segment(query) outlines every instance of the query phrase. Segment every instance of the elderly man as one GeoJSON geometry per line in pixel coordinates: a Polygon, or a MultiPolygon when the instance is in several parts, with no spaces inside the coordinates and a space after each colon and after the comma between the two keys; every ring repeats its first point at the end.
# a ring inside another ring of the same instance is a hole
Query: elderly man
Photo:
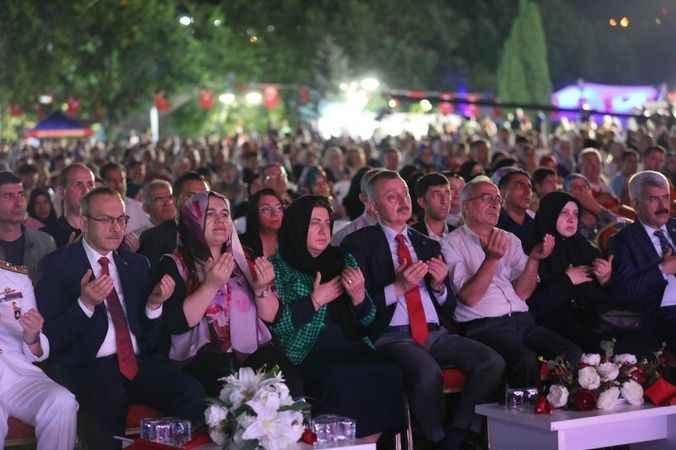
{"type": "Polygon", "coordinates": [[[52,226],[48,226],[44,230],[54,238],[57,247],[61,247],[78,239],[81,235],[82,221],[82,217],[80,213],[80,201],[83,196],[94,188],[95,179],[93,173],[86,165],[78,163],[73,163],[62,170],[60,177],[60,181],[61,185],[59,189],[63,202],[63,214],[58,218],[56,223],[52,226]]]}
{"type": "Polygon", "coordinates": [[[608,208],[617,204],[619,200],[615,196],[611,188],[603,178],[603,159],[601,153],[595,148],[589,147],[582,150],[578,158],[578,172],[587,178],[591,187],[592,194],[601,204],[608,208]]]}
{"type": "Polygon", "coordinates": [[[629,182],[629,194],[639,220],[627,226],[614,237],[613,244],[614,251],[613,270],[610,287],[614,298],[620,303],[631,309],[641,312],[643,316],[643,328],[656,330],[660,340],[666,342],[672,351],[676,350],[676,219],[670,216],[670,191],[668,181],[661,173],[654,171],[643,171],[634,175],[629,182]]]}
{"type": "Polygon", "coordinates": [[[100,174],[106,186],[119,193],[124,200],[126,213],[130,217],[126,232],[134,237],[126,240],[132,249],[137,250],[138,248],[137,235],[146,229],[152,226],[148,215],[144,210],[141,202],[127,196],[127,182],[126,171],[122,165],[114,163],[109,163],[100,168],[100,174]]]}
{"type": "Polygon", "coordinates": [[[172,415],[190,419],[196,426],[202,422],[205,405],[205,394],[200,384],[164,360],[153,356],[157,349],[163,304],[173,292],[175,282],[166,275],[153,288],[148,260],[140,255],[120,249],[128,219],[120,193],[107,188],[97,188],[83,197],[81,207],[83,218],[83,240],[60,249],[44,258],[41,277],[37,286],[38,306],[45,319],[45,332],[52,347],[51,361],[64,384],[71,387],[81,405],[84,435],[89,448],[100,450],[119,449],[121,444],[112,437],[124,432],[127,407],[132,402],[147,404],[172,415]]]}
{"type": "Polygon", "coordinates": [[[451,205],[447,221],[448,225],[454,228],[456,228],[462,224],[462,218],[460,194],[465,184],[465,180],[458,174],[445,172],[444,175],[448,178],[451,191],[451,205]]]}
{"type": "Polygon", "coordinates": [[[617,216],[602,205],[594,198],[591,185],[585,176],[578,174],[570,174],[564,180],[564,191],[570,194],[578,200],[583,208],[581,212],[578,227],[580,234],[590,241],[595,241],[600,230],[616,220],[617,216]]]}
{"type": "Polygon", "coordinates": [[[171,184],[164,180],[155,179],[151,181],[143,190],[143,209],[149,216],[152,226],[156,226],[166,221],[175,219],[177,212],[171,184]]]}
{"type": "Polygon", "coordinates": [[[285,169],[280,163],[275,163],[273,164],[268,164],[261,169],[261,177],[263,182],[263,186],[272,189],[282,198],[282,202],[284,206],[288,206],[297,196],[294,192],[289,189],[288,177],[285,169]]]}
{"type": "Polygon", "coordinates": [[[355,257],[364,275],[368,294],[376,304],[377,310],[370,334],[377,348],[398,364],[403,372],[417,423],[424,436],[435,444],[436,448],[445,450],[459,449],[469,430],[480,432],[482,421],[474,412],[475,405],[490,400],[501,380],[504,368],[503,359],[487,346],[449,331],[443,324],[449,322],[456,303],[456,298],[448,283],[448,269],[441,257],[440,244],[408,227],[407,223],[413,211],[408,186],[396,172],[384,170],[372,177],[367,190],[368,202],[377,215],[379,224],[363,228],[349,235],[343,242],[343,248],[355,257]],[[458,367],[466,374],[466,383],[450,423],[445,428],[442,419],[442,387],[441,368],[458,367]]]}
{"type": "Polygon", "coordinates": [[[42,333],[43,318],[37,310],[33,288],[26,268],[0,261],[0,284],[4,290],[0,299],[0,448],[2,448],[7,434],[7,420],[9,415],[35,426],[38,441],[37,450],[73,450],[75,442],[78,404],[73,394],[53,381],[32,363],[47,359],[50,350],[48,338],[42,333]]]}
{"type": "Polygon", "coordinates": [[[553,332],[536,325],[528,310],[527,300],[535,290],[540,260],[550,255],[554,245],[554,239],[550,234],[535,247],[529,256],[525,255],[518,237],[496,227],[502,201],[497,187],[486,176],[480,176],[468,183],[462,191],[464,225],[453,232],[445,239],[442,248],[459,301],[455,311],[455,319],[464,325],[466,336],[487,344],[503,356],[507,364],[508,381],[511,386],[534,386],[538,381],[538,355],[549,357],[564,355],[573,364],[577,364],[581,351],[577,346],[553,332]]]}

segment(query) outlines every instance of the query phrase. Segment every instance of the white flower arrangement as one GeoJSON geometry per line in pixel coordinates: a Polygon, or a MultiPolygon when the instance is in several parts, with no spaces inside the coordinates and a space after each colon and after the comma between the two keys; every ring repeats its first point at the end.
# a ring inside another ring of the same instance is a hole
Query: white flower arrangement
{"type": "Polygon", "coordinates": [[[570,407],[579,410],[589,410],[595,408],[606,410],[613,409],[622,399],[634,407],[644,403],[644,388],[650,386],[660,377],[659,370],[662,364],[662,349],[655,353],[655,359],[644,358],[640,361],[633,354],[622,354],[614,355],[614,341],[604,341],[600,344],[604,352],[604,356],[597,354],[583,354],[577,367],[571,367],[562,357],[552,361],[543,361],[541,368],[542,393],[550,408],[570,407]]]}
{"type": "Polygon", "coordinates": [[[279,371],[275,369],[268,371],[261,370],[254,372],[250,367],[243,367],[236,373],[220,380],[225,382],[218,399],[213,399],[205,412],[205,417],[209,430],[210,438],[223,449],[252,450],[261,447],[267,450],[281,450],[297,442],[304,432],[303,413],[309,406],[304,400],[294,401],[279,371]]]}

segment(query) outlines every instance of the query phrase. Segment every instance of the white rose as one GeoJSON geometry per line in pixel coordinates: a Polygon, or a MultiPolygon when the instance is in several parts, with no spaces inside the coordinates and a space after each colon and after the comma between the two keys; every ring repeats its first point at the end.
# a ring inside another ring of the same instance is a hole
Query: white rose
{"type": "Polygon", "coordinates": [[[219,427],[222,422],[227,418],[227,410],[221,406],[215,405],[211,405],[206,409],[205,414],[205,419],[207,424],[211,427],[219,427]]]}
{"type": "Polygon", "coordinates": [[[608,362],[599,365],[597,370],[603,382],[612,381],[616,379],[619,374],[619,367],[615,364],[608,362]]]}
{"type": "Polygon", "coordinates": [[[611,387],[601,393],[597,401],[597,408],[604,410],[610,410],[615,406],[620,394],[620,389],[616,387],[611,387]]]}
{"type": "Polygon", "coordinates": [[[596,366],[600,364],[601,360],[601,358],[599,354],[592,354],[584,353],[581,357],[581,362],[587,365],[594,366],[596,366]]]}
{"type": "Polygon", "coordinates": [[[560,408],[565,406],[568,401],[569,393],[566,387],[561,385],[552,385],[546,398],[553,408],[560,408]]]}
{"type": "Polygon", "coordinates": [[[212,441],[218,445],[221,446],[225,443],[226,437],[225,433],[220,430],[213,428],[209,430],[209,435],[212,441]]]}
{"type": "Polygon", "coordinates": [[[614,363],[622,365],[628,365],[635,364],[637,363],[637,359],[635,355],[626,353],[624,354],[619,354],[614,356],[613,361],[614,363]]]}
{"type": "Polygon", "coordinates": [[[589,366],[578,370],[578,381],[581,387],[588,390],[593,390],[597,389],[600,385],[600,378],[598,373],[594,367],[589,366]]]}
{"type": "Polygon", "coordinates": [[[642,405],[644,401],[644,391],[642,386],[634,380],[623,382],[621,390],[622,397],[630,404],[635,406],[642,405]]]}

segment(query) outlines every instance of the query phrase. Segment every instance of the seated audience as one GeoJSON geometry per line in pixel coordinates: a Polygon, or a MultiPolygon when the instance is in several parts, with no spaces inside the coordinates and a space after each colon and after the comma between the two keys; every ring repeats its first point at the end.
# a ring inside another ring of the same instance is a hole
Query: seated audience
{"type": "Polygon", "coordinates": [[[279,237],[279,253],[272,258],[275,272],[275,287],[279,300],[279,311],[272,328],[291,362],[299,367],[307,394],[311,399],[313,415],[331,413],[356,418],[357,436],[374,442],[381,433],[396,433],[403,425],[402,381],[400,370],[376,352],[367,336],[369,326],[375,318],[375,306],[365,290],[364,278],[355,260],[350,254],[330,245],[332,225],[331,208],[325,197],[305,196],[293,202],[286,211],[279,237]]]}
{"type": "Polygon", "coordinates": [[[638,220],[622,229],[613,239],[612,244],[614,255],[612,277],[610,285],[613,299],[628,308],[641,313],[642,317],[642,327],[647,330],[654,330],[659,340],[665,342],[671,351],[676,351],[676,219],[670,216],[670,189],[668,181],[661,173],[654,171],[643,171],[634,175],[629,181],[629,193],[633,206],[637,212],[638,220]]]}
{"type": "Polygon", "coordinates": [[[383,170],[381,169],[370,169],[365,171],[359,179],[360,192],[358,198],[362,205],[363,211],[361,214],[344,227],[334,234],[331,244],[338,247],[346,237],[355,231],[370,225],[374,225],[377,221],[376,213],[369,207],[367,199],[367,186],[376,174],[383,170]]]}
{"type": "Polygon", "coordinates": [[[590,182],[582,175],[573,173],[567,176],[564,180],[563,190],[572,196],[579,202],[582,209],[578,226],[580,234],[591,242],[595,242],[598,235],[599,231],[616,220],[617,216],[599,203],[593,196],[590,182]]]}
{"type": "Polygon", "coordinates": [[[423,176],[416,182],[415,189],[416,199],[419,205],[424,211],[424,217],[416,224],[411,227],[424,235],[439,242],[449,233],[455,228],[446,224],[450,211],[452,196],[449,181],[444,175],[435,172],[423,176]]]}
{"type": "Polygon", "coordinates": [[[259,257],[263,256],[268,257],[277,253],[278,243],[278,233],[281,226],[284,215],[284,210],[280,197],[271,189],[265,188],[253,195],[249,202],[249,210],[247,213],[247,230],[241,237],[243,246],[255,257],[259,257]]]}
{"type": "Polygon", "coordinates": [[[448,225],[454,229],[461,225],[462,225],[462,219],[460,193],[465,184],[464,179],[456,172],[444,172],[444,175],[448,178],[451,191],[451,205],[447,221],[448,225]]]}
{"type": "MultiPolygon", "coordinates": [[[[266,362],[270,367],[277,365],[284,369],[288,366],[281,358],[275,358],[275,349],[270,344],[271,334],[257,316],[257,306],[262,317],[272,320],[276,313],[276,303],[269,299],[275,295],[270,288],[274,274],[271,263],[262,257],[248,263],[231,221],[228,201],[222,195],[212,192],[202,192],[195,195],[182,204],[179,222],[180,245],[176,252],[161,258],[157,278],[169,275],[176,287],[164,305],[163,319],[165,333],[162,352],[181,365],[183,371],[197,378],[210,396],[217,396],[221,386],[219,379],[229,374],[235,366],[244,365],[260,368],[266,362]]],[[[295,378],[285,370],[290,387],[295,387],[295,378]]],[[[293,393],[299,395],[299,389],[294,388],[293,393]]]]}
{"type": "Polygon", "coordinates": [[[528,236],[532,228],[533,219],[531,215],[533,213],[529,209],[533,194],[532,185],[530,177],[526,172],[516,168],[507,171],[500,179],[498,185],[503,201],[497,226],[502,229],[516,235],[522,243],[525,243],[528,236]]]}
{"type": "Polygon", "coordinates": [[[553,192],[548,194],[541,200],[539,209],[535,217],[533,230],[527,241],[526,250],[528,252],[547,235],[554,236],[555,243],[551,254],[540,262],[538,270],[540,281],[529,301],[529,306],[538,324],[552,330],[578,344],[586,353],[598,353],[600,349],[599,344],[602,337],[599,330],[599,312],[608,307],[610,300],[604,287],[610,280],[612,257],[608,260],[602,258],[599,250],[578,232],[578,225],[581,207],[578,201],[568,194],[561,192],[553,192]]]}
{"type": "Polygon", "coordinates": [[[81,199],[83,239],[46,256],[43,260],[36,293],[39,309],[45,320],[44,331],[51,345],[51,373],[74,392],[80,405],[83,438],[89,449],[119,449],[122,443],[112,437],[124,433],[128,404],[133,403],[147,404],[170,415],[189,419],[195,427],[204,422],[205,394],[197,380],[183,374],[164,359],[155,356],[162,304],[173,292],[173,281],[167,276],[153,287],[147,258],[118,248],[123,241],[127,219],[122,198],[118,193],[107,188],[96,188],[81,199]]]}
{"type": "Polygon", "coordinates": [[[27,206],[28,218],[25,223],[27,227],[35,229],[41,229],[54,226],[57,220],[57,216],[49,191],[42,188],[36,188],[31,191],[27,206]]]}
{"type": "MultiPolygon", "coordinates": [[[[156,265],[162,255],[174,252],[178,244],[178,227],[176,219],[172,218],[165,221],[141,233],[139,240],[140,243],[138,253],[145,256],[149,259],[152,266],[156,265]]],[[[173,194],[175,197],[175,208],[179,210],[184,202],[189,198],[196,193],[210,190],[204,177],[194,172],[189,172],[175,179],[173,190],[173,194]]]]}
{"type": "Polygon", "coordinates": [[[462,194],[465,225],[452,232],[446,239],[442,248],[459,301],[455,311],[455,319],[463,325],[467,337],[480,341],[491,347],[504,357],[507,364],[508,383],[512,386],[534,386],[538,381],[538,355],[550,358],[562,355],[573,365],[577,364],[581,351],[576,345],[552,331],[535,324],[526,301],[536,289],[540,261],[549,256],[554,246],[554,238],[547,234],[543,240],[535,245],[528,257],[523,251],[522,244],[514,234],[496,228],[502,201],[497,187],[486,177],[478,177],[464,187],[462,194]]]}
{"type": "MultiPolygon", "coordinates": [[[[3,448],[8,431],[7,424],[8,417],[12,416],[35,427],[37,439],[37,450],[72,450],[75,444],[78,403],[72,393],[52,380],[39,368],[32,363],[47,360],[50,350],[49,342],[42,330],[44,319],[36,309],[36,302],[32,284],[25,267],[0,261],[0,279],[5,290],[5,296],[14,300],[0,302],[0,380],[0,448],[3,448]]],[[[21,184],[20,178],[17,184],[21,184]]]]}
{"type": "Polygon", "coordinates": [[[379,350],[395,362],[402,370],[416,423],[425,438],[432,442],[437,449],[460,449],[470,432],[479,433],[484,421],[473,411],[476,405],[490,400],[500,384],[504,369],[504,360],[487,346],[454,333],[443,325],[450,323],[456,303],[456,298],[448,282],[448,269],[441,256],[440,244],[408,227],[407,223],[412,214],[412,203],[406,183],[396,172],[382,171],[372,178],[367,190],[369,207],[378,213],[379,224],[363,228],[348,236],[342,244],[345,251],[354,255],[360,268],[364,273],[368,295],[376,304],[375,318],[369,330],[369,335],[379,350]],[[442,368],[459,368],[466,375],[466,382],[458,403],[447,423],[443,422],[442,368]]]}
{"type": "Polygon", "coordinates": [[[12,173],[12,172],[0,172],[0,260],[19,266],[25,266],[31,279],[36,283],[38,276],[38,266],[41,259],[47,254],[55,250],[55,243],[51,236],[41,231],[29,228],[24,225],[27,214],[26,198],[21,179],[12,173]]]}

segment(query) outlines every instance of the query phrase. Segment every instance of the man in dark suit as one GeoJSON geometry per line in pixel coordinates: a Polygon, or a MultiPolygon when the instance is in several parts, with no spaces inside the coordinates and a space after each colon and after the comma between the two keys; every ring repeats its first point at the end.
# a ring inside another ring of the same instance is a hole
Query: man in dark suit
{"type": "Polygon", "coordinates": [[[372,179],[367,192],[370,205],[378,214],[379,224],[363,228],[346,237],[341,246],[356,258],[365,278],[367,290],[377,307],[377,314],[369,333],[379,350],[384,352],[400,366],[404,374],[417,424],[422,433],[440,449],[459,449],[469,430],[480,432],[482,421],[474,412],[475,405],[489,400],[499,385],[504,369],[504,360],[487,346],[452,333],[441,324],[450,318],[457,301],[448,283],[448,269],[441,256],[440,244],[407,227],[412,210],[408,186],[396,172],[382,171],[372,179]],[[442,420],[442,381],[441,370],[445,367],[456,367],[464,372],[467,380],[451,423],[444,427],[442,420]]]}
{"type": "Polygon", "coordinates": [[[456,228],[446,223],[450,211],[452,200],[452,194],[448,178],[441,174],[435,172],[423,176],[416,182],[414,190],[418,204],[424,211],[424,216],[419,222],[412,226],[413,229],[439,242],[449,233],[456,228]]]}
{"type": "Polygon", "coordinates": [[[644,321],[643,327],[647,329],[655,329],[660,340],[665,341],[672,351],[676,348],[676,218],[670,218],[670,189],[668,181],[661,173],[654,171],[643,171],[632,176],[629,182],[629,194],[639,220],[627,226],[613,238],[612,247],[614,249],[613,270],[610,286],[615,299],[624,306],[642,313],[644,321]]]}
{"type": "Polygon", "coordinates": [[[123,434],[128,404],[134,402],[148,404],[168,414],[189,419],[196,425],[202,422],[205,405],[205,393],[197,381],[183,374],[164,360],[152,356],[158,336],[159,317],[162,313],[162,304],[173,292],[173,281],[165,277],[153,288],[150,282],[150,269],[145,257],[118,249],[124,237],[127,220],[123,201],[119,194],[107,188],[98,188],[88,193],[81,201],[84,239],[60,249],[43,259],[42,274],[37,286],[38,307],[45,319],[44,329],[52,348],[51,359],[58,379],[73,391],[79,401],[84,438],[92,450],[120,448],[112,436],[123,434]]]}
{"type": "MultiPolygon", "coordinates": [[[[176,251],[178,240],[178,227],[176,218],[171,218],[141,233],[138,253],[145,256],[149,259],[152,266],[156,265],[162,255],[176,251]]],[[[206,179],[201,175],[195,172],[188,172],[177,179],[174,184],[173,191],[175,198],[176,210],[179,211],[184,201],[188,199],[194,194],[205,191],[209,189],[206,179]]]]}

